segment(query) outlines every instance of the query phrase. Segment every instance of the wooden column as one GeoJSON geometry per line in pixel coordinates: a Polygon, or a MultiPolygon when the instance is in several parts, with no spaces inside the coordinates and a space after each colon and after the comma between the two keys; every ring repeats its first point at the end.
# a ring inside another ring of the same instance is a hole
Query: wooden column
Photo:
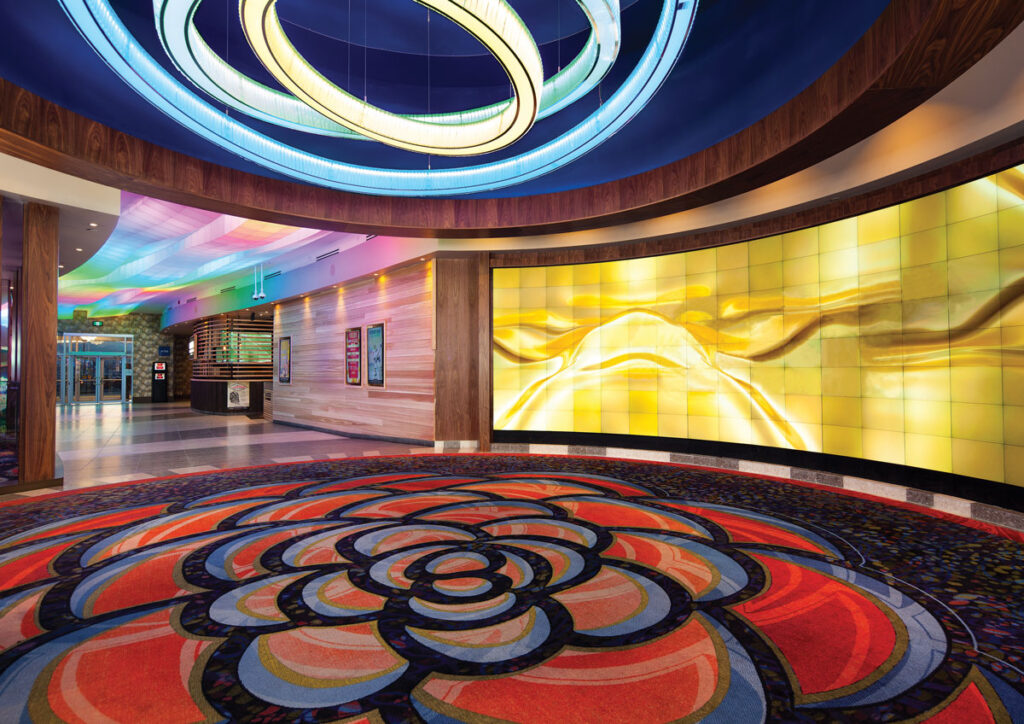
{"type": "Polygon", "coordinates": [[[437,254],[434,260],[435,328],[436,344],[434,377],[435,387],[435,440],[478,440],[478,378],[477,281],[478,275],[476,253],[437,254]]]}
{"type": "Polygon", "coordinates": [[[21,368],[21,415],[19,435],[19,467],[21,484],[54,480],[56,411],[57,318],[58,208],[33,202],[24,205],[23,256],[23,276],[18,292],[21,296],[22,321],[21,368]]]}
{"type": "Polygon", "coordinates": [[[435,440],[477,440],[480,451],[489,451],[491,441],[491,329],[490,254],[486,252],[454,253],[439,253],[434,260],[436,353],[435,358],[435,440]]]}
{"type": "Polygon", "coordinates": [[[478,358],[477,370],[478,392],[478,429],[479,451],[484,452],[490,451],[492,426],[492,322],[490,253],[484,252],[479,254],[477,261],[477,324],[478,358]]]}

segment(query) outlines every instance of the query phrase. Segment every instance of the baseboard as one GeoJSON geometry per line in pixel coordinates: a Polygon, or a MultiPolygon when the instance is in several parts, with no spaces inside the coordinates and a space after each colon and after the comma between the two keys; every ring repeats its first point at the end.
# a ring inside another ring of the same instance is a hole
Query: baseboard
{"type": "Polygon", "coordinates": [[[223,416],[247,416],[251,413],[246,409],[228,412],[220,411],[212,411],[199,409],[190,406],[191,411],[199,414],[223,416]]]}
{"type": "Polygon", "coordinates": [[[370,440],[429,447],[434,447],[435,442],[432,440],[426,440],[365,434],[342,431],[300,423],[286,421],[275,419],[274,423],[302,429],[311,430],[331,434],[339,437],[370,440]]]}
{"type": "Polygon", "coordinates": [[[661,451],[692,456],[711,456],[729,461],[746,460],[887,482],[931,493],[956,497],[1024,513],[1024,497],[1020,486],[908,466],[850,457],[773,447],[692,439],[618,434],[527,431],[493,431],[492,444],[566,445],[579,449],[620,448],[661,451]]]}
{"type": "Polygon", "coordinates": [[[0,485],[0,495],[57,487],[62,489],[64,481],[63,477],[59,477],[53,479],[27,482],[10,485],[0,485]]]}

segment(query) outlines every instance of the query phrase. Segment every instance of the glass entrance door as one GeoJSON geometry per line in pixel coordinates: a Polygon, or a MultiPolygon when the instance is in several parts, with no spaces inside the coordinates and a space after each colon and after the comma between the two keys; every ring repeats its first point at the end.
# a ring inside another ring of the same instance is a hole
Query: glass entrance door
{"type": "Polygon", "coordinates": [[[124,359],[121,355],[117,357],[99,357],[99,369],[101,373],[100,386],[101,401],[119,401],[123,399],[123,367],[124,359]]]}
{"type": "Polygon", "coordinates": [[[97,357],[74,357],[74,369],[73,398],[75,402],[97,402],[97,381],[96,377],[97,367],[97,357]]]}
{"type": "Polygon", "coordinates": [[[64,332],[58,340],[58,368],[57,373],[58,401],[62,404],[125,403],[131,401],[134,344],[132,335],[103,335],[64,332]]]}

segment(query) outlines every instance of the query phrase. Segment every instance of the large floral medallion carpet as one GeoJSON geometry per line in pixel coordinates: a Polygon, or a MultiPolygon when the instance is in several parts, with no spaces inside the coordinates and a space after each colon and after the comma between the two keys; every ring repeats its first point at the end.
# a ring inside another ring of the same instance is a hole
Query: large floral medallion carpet
{"type": "Polygon", "coordinates": [[[126,722],[247,721],[260,722],[716,722],[803,721],[1024,722],[1024,546],[1007,531],[986,530],[869,499],[778,481],[677,466],[588,458],[484,455],[428,455],[272,466],[89,490],[0,506],[0,722],[126,722]]]}

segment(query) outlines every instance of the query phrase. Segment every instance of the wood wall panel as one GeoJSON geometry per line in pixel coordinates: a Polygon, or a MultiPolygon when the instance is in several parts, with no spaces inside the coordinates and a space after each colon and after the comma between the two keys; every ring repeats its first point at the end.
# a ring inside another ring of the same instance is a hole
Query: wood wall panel
{"type": "Polygon", "coordinates": [[[190,392],[189,396],[191,409],[196,412],[226,415],[262,415],[264,408],[264,382],[252,380],[238,380],[242,382],[248,382],[249,390],[249,405],[244,408],[228,408],[228,380],[216,380],[192,379],[190,383],[190,392]]]}
{"type": "Polygon", "coordinates": [[[479,392],[480,374],[477,351],[480,332],[478,325],[478,254],[456,257],[440,256],[434,260],[435,275],[436,315],[435,392],[436,397],[435,420],[435,435],[437,440],[477,440],[479,433],[479,392]]]}
{"type": "Polygon", "coordinates": [[[55,468],[57,330],[57,280],[59,211],[56,207],[27,202],[24,207],[23,258],[23,278],[18,290],[22,297],[22,326],[19,451],[19,480],[23,483],[53,480],[55,468]]]}
{"type": "Polygon", "coordinates": [[[479,451],[484,452],[490,451],[492,427],[492,372],[493,354],[492,307],[490,257],[489,253],[480,253],[476,260],[477,290],[477,317],[476,322],[478,331],[477,346],[478,396],[477,400],[479,427],[478,433],[479,451]]]}
{"type": "Polygon", "coordinates": [[[948,84],[1008,35],[1024,18],[1024,4],[1018,0],[900,0],[890,3],[875,24],[838,62],[800,94],[753,125],[703,151],[634,177],[554,194],[498,199],[430,199],[379,197],[338,192],[236,171],[165,149],[91,121],[0,79],[0,151],[84,178],[172,201],[267,221],[351,231],[412,236],[510,236],[562,232],[628,222],[691,208],[741,193],[817,163],[891,123],[948,84]]]}
{"type": "Polygon", "coordinates": [[[946,189],[1024,163],[1024,139],[1019,139],[925,174],[855,196],[811,208],[711,230],[661,236],[630,242],[515,252],[491,252],[491,267],[538,266],[598,262],[668,254],[756,239],[828,223],[901,203],[946,189]]]}
{"type": "Polygon", "coordinates": [[[264,394],[263,417],[267,422],[273,422],[273,382],[269,381],[264,383],[264,394]]]}
{"type": "Polygon", "coordinates": [[[275,379],[273,386],[273,418],[277,421],[363,435],[431,441],[434,437],[433,281],[432,262],[420,263],[277,306],[274,321],[275,379]],[[385,387],[371,387],[366,384],[366,325],[385,322],[385,387]],[[363,328],[362,381],[358,387],[345,384],[345,329],[356,326],[363,328]],[[292,362],[290,384],[277,381],[279,339],[290,335],[292,362]]]}

